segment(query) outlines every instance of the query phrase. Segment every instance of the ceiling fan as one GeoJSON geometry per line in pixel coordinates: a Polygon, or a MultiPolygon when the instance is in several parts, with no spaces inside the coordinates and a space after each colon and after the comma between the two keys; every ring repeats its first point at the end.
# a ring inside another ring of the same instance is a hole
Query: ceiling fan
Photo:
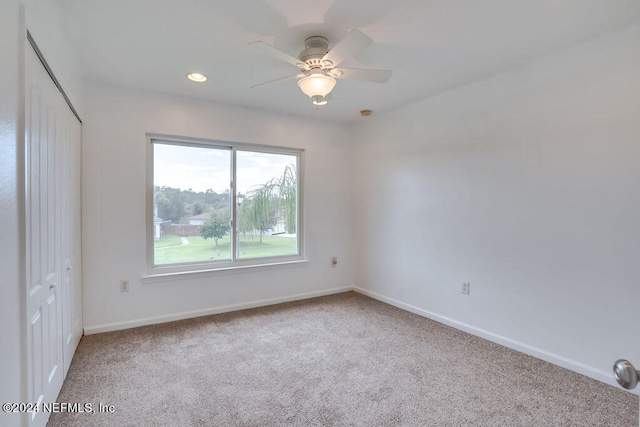
{"type": "Polygon", "coordinates": [[[314,105],[327,105],[328,98],[336,83],[336,79],[346,79],[377,83],[386,83],[392,74],[390,70],[344,68],[337,68],[343,61],[350,58],[371,44],[373,40],[358,30],[354,29],[331,49],[327,48],[329,44],[327,38],[320,36],[312,36],[305,39],[305,48],[297,58],[273,46],[261,41],[252,42],[248,45],[298,67],[299,73],[255,85],[252,88],[293,79],[298,79],[297,84],[302,91],[311,98],[314,105]]]}

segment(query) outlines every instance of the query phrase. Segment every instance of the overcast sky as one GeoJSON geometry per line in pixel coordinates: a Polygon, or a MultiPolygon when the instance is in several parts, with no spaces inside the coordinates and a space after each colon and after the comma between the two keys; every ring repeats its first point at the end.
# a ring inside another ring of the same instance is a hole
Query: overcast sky
{"type": "MultiPolygon", "coordinates": [[[[165,186],[186,190],[190,188],[194,191],[199,192],[211,189],[220,194],[228,189],[231,180],[230,165],[231,150],[171,145],[155,143],[154,148],[154,186],[165,186]]],[[[237,150],[237,191],[244,194],[253,186],[263,184],[275,177],[280,177],[287,165],[296,164],[296,156],[237,150]]]]}

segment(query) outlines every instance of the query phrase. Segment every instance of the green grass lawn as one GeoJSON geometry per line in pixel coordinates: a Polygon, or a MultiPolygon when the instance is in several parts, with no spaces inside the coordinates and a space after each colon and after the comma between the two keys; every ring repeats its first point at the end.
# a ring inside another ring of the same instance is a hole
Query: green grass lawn
{"type": "Polygon", "coordinates": [[[154,249],[169,247],[179,245],[183,244],[182,243],[181,239],[179,236],[173,235],[164,235],[166,236],[162,236],[160,240],[154,242],[154,249]]]}
{"type": "MultiPolygon", "coordinates": [[[[213,239],[204,239],[199,236],[188,236],[189,245],[183,245],[180,237],[173,235],[166,235],[154,243],[155,264],[163,264],[187,262],[231,259],[229,235],[219,239],[217,248],[213,239]]],[[[297,254],[296,238],[279,236],[263,236],[261,244],[258,236],[244,237],[240,235],[240,258],[250,258],[297,254]]]]}

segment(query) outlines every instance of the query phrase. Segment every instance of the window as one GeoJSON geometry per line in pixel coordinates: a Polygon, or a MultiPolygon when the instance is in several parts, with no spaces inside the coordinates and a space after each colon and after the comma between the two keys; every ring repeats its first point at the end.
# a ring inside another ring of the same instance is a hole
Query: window
{"type": "Polygon", "coordinates": [[[155,273],[203,270],[249,265],[261,265],[302,259],[300,185],[302,151],[235,144],[231,145],[205,141],[182,141],[150,138],[149,234],[148,241],[150,267],[155,273]]]}

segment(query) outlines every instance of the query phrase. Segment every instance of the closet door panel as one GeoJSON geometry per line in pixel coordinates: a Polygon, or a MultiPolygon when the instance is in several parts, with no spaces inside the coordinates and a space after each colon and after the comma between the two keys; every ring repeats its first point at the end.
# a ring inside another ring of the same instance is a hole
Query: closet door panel
{"type": "MultiPolygon", "coordinates": [[[[81,261],[80,235],[81,225],[81,192],[80,175],[81,125],[33,49],[27,48],[26,56],[25,103],[25,171],[26,273],[27,371],[28,401],[34,403],[48,403],[55,402],[74,353],[82,334],[81,261]]],[[[29,414],[29,425],[36,426],[46,425],[49,413],[42,411],[29,414]]]]}

